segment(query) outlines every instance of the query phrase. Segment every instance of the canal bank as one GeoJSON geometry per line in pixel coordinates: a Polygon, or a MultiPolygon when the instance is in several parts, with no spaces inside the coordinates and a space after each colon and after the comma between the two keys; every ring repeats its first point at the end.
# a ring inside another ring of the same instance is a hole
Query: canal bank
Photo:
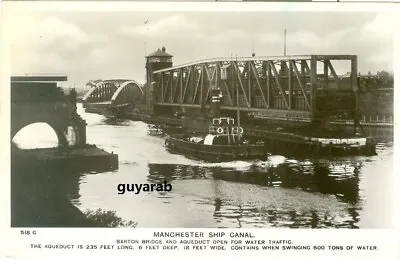
{"type": "Polygon", "coordinates": [[[73,183],[79,176],[75,174],[46,170],[37,166],[37,162],[30,157],[17,154],[18,152],[12,150],[11,167],[11,227],[68,227],[72,226],[81,227],[87,227],[92,226],[89,221],[81,211],[76,207],[72,205],[65,193],[74,185],[73,183]]]}
{"type": "Polygon", "coordinates": [[[84,210],[82,211],[70,202],[79,198],[79,180],[82,175],[82,168],[86,173],[90,169],[96,169],[109,170],[112,168],[118,168],[118,157],[110,155],[106,152],[96,148],[92,145],[86,147],[86,156],[82,156],[83,149],[77,149],[68,153],[66,150],[59,150],[52,148],[43,149],[23,150],[18,149],[15,145],[12,145],[11,156],[11,227],[108,227],[123,226],[127,224],[112,211],[98,210],[84,210]],[[62,159],[67,153],[70,154],[68,158],[62,159]],[[94,161],[96,156],[98,161],[94,161]]]}
{"type": "Polygon", "coordinates": [[[71,171],[103,171],[114,170],[118,168],[118,155],[112,152],[110,153],[103,150],[94,145],[87,144],[82,146],[68,147],[47,148],[20,150],[18,151],[19,155],[29,160],[29,166],[35,168],[37,167],[41,170],[59,171],[62,168],[71,171]]]}

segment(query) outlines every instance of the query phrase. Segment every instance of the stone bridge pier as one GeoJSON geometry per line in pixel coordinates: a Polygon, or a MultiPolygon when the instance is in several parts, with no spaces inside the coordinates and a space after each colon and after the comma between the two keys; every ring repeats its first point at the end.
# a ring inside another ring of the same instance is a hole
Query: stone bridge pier
{"type": "Polygon", "coordinates": [[[76,91],[72,89],[69,93],[65,93],[61,88],[57,87],[57,82],[63,81],[67,81],[67,77],[63,76],[17,76],[11,78],[11,140],[23,128],[34,123],[46,123],[53,129],[57,136],[59,145],[62,146],[82,146],[86,145],[86,122],[79,115],[76,110],[76,91]]]}
{"type": "MultiPolygon", "coordinates": [[[[53,227],[76,226],[92,226],[83,213],[73,206],[65,196],[66,192],[74,191],[76,183],[78,175],[74,173],[93,171],[100,172],[117,170],[118,166],[118,154],[109,153],[95,146],[86,143],[86,122],[78,114],[76,108],[77,93],[73,90],[66,93],[56,85],[61,81],[67,81],[67,77],[61,76],[24,76],[11,78],[11,141],[20,130],[33,123],[46,123],[53,129],[57,136],[59,146],[55,148],[21,149],[12,146],[11,155],[11,227],[53,227]]],[[[29,138],[36,138],[40,132],[34,133],[29,138]]]]}

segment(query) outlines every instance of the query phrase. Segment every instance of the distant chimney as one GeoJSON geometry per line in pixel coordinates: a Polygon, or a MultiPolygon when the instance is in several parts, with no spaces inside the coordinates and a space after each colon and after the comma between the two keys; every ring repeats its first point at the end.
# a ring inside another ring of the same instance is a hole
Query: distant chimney
{"type": "Polygon", "coordinates": [[[164,52],[166,52],[166,49],[163,45],[162,50],[164,52]]]}

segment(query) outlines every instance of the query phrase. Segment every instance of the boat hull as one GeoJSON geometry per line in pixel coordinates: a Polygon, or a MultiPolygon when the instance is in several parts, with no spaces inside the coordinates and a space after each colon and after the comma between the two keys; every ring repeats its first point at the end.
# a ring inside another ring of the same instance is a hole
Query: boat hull
{"type": "Polygon", "coordinates": [[[184,155],[188,157],[213,162],[222,162],[239,160],[258,159],[267,159],[267,154],[265,148],[263,144],[254,144],[232,145],[206,145],[181,139],[178,137],[169,136],[166,140],[165,144],[167,149],[172,153],[176,153],[184,155]]]}

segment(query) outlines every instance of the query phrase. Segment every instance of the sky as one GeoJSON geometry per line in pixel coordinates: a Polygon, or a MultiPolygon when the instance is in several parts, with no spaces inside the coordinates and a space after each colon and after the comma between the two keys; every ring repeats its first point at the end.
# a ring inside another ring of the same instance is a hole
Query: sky
{"type": "MultiPolygon", "coordinates": [[[[251,56],[253,50],[257,56],[270,56],[283,55],[283,30],[287,30],[287,55],[318,54],[347,54],[358,55],[358,69],[361,73],[374,72],[382,70],[393,71],[393,57],[394,15],[387,13],[357,12],[210,12],[130,12],[50,11],[24,11],[14,15],[10,23],[12,33],[9,40],[11,44],[11,74],[66,74],[70,83],[77,87],[84,87],[89,80],[122,78],[135,80],[144,84],[145,78],[145,54],[165,46],[168,53],[172,54],[174,65],[210,58],[237,56],[251,56]]],[[[339,69],[338,73],[346,73],[347,68],[339,69]]]]}

